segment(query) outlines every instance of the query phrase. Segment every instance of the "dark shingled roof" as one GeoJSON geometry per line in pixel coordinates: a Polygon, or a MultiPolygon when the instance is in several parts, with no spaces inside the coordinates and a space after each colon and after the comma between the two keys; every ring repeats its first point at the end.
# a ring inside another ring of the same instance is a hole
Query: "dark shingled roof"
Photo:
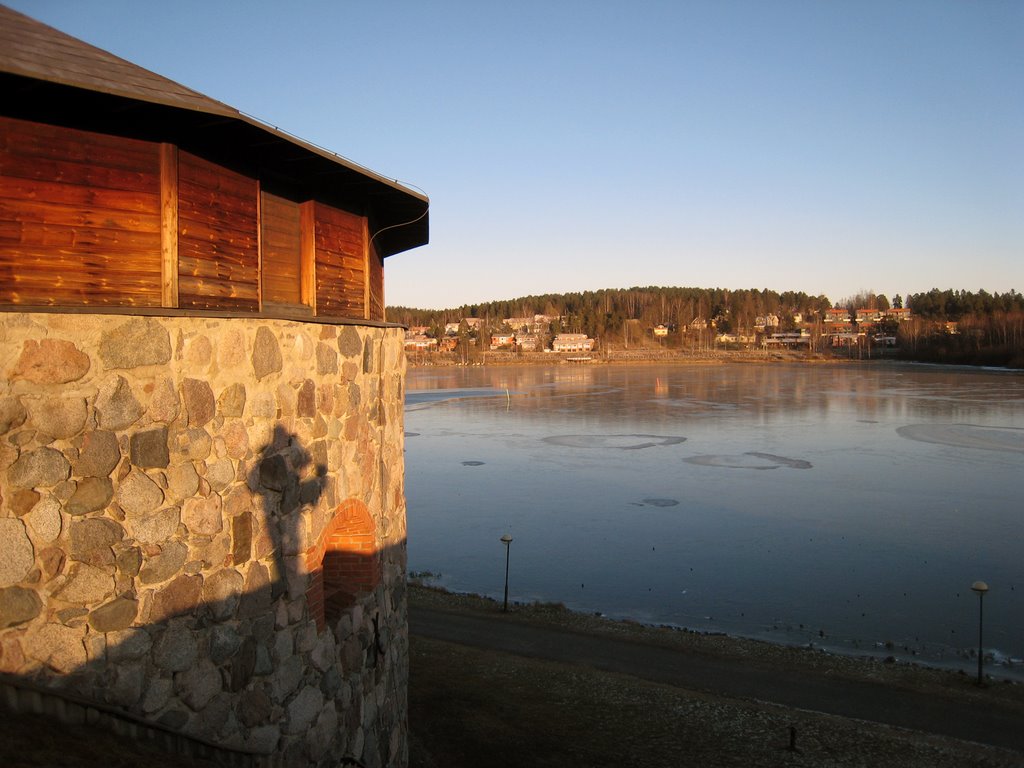
{"type": "Polygon", "coordinates": [[[335,154],[283,132],[218,101],[72,37],[6,7],[0,5],[0,110],[10,116],[154,141],[168,142],[260,179],[267,188],[301,199],[313,198],[368,216],[376,248],[386,256],[428,243],[428,198],[335,154]]]}
{"type": "Polygon", "coordinates": [[[29,18],[6,7],[0,6],[0,68],[7,73],[143,101],[238,118],[242,115],[236,110],[179,84],[29,18]]]}

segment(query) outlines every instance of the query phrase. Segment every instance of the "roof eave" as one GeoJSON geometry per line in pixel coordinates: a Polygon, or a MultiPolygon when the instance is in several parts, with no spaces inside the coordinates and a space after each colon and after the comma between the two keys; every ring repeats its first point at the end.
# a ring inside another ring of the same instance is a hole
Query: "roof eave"
{"type": "Polygon", "coordinates": [[[250,117],[189,109],[9,74],[0,74],[0,88],[7,94],[2,109],[5,115],[151,141],[173,143],[185,150],[253,176],[305,199],[313,199],[367,216],[378,252],[385,257],[424,245],[429,241],[429,199],[424,195],[335,154],[291,136],[250,117]]]}

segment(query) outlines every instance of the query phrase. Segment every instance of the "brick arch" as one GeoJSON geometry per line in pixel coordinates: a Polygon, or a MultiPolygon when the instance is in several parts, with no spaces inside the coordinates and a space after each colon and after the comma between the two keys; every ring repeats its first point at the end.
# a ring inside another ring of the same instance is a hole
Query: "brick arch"
{"type": "Polygon", "coordinates": [[[307,571],[312,574],[307,596],[310,613],[321,631],[327,622],[335,620],[354,603],[357,596],[373,590],[380,581],[379,549],[376,536],[376,527],[365,504],[357,499],[348,499],[338,506],[332,519],[320,534],[317,544],[306,553],[307,571]]]}

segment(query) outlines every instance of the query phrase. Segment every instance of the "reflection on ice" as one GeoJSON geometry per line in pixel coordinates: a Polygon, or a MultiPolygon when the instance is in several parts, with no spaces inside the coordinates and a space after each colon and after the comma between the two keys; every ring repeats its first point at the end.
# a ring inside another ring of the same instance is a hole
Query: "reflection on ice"
{"type": "Polygon", "coordinates": [[[493,397],[508,394],[504,392],[499,392],[493,389],[469,388],[449,388],[418,391],[406,391],[405,404],[407,410],[416,410],[415,406],[425,407],[434,404],[448,401],[472,398],[493,397]]]}
{"type": "Polygon", "coordinates": [[[917,424],[898,427],[896,431],[901,437],[922,442],[933,443],[956,447],[1020,453],[1024,453],[1024,429],[991,427],[987,427],[965,424],[917,424]]]}
{"type": "Polygon", "coordinates": [[[741,455],[699,455],[685,458],[684,461],[695,465],[746,469],[768,470],[784,467],[796,469],[810,469],[813,465],[806,460],[790,458],[767,453],[755,452],[747,452],[741,455]]]}
{"type": "Polygon", "coordinates": [[[633,450],[661,446],[675,445],[686,441],[686,437],[678,436],[664,436],[645,434],[600,435],[560,435],[544,437],[543,442],[564,447],[581,448],[612,448],[626,450],[633,450]]]}
{"type": "Polygon", "coordinates": [[[662,398],[657,401],[661,405],[676,408],[697,411],[731,411],[737,409],[737,404],[730,402],[716,402],[693,399],[662,398]]]}
{"type": "Polygon", "coordinates": [[[671,507],[676,506],[680,503],[677,499],[659,498],[646,498],[642,500],[642,505],[645,505],[659,507],[671,507]]]}

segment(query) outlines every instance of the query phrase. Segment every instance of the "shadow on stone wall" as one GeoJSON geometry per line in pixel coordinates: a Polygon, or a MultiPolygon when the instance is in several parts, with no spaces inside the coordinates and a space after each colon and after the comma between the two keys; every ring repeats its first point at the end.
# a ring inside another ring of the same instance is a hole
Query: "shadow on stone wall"
{"type": "MultiPolygon", "coordinates": [[[[5,682],[50,690],[72,699],[89,701],[223,748],[261,754],[282,753],[287,764],[328,763],[351,757],[368,766],[389,764],[398,741],[393,734],[404,729],[404,671],[396,683],[394,668],[404,657],[404,650],[389,647],[391,640],[402,641],[402,586],[360,595],[321,630],[307,602],[306,526],[317,526],[317,509],[332,484],[325,465],[316,461],[295,435],[279,424],[268,441],[248,463],[244,477],[248,491],[228,496],[222,512],[218,493],[186,500],[195,505],[187,519],[159,546],[127,542],[116,536],[109,513],[78,519],[69,528],[66,564],[58,574],[81,563],[100,573],[115,573],[117,596],[101,605],[87,606],[59,589],[51,596],[44,583],[34,592],[38,611],[0,630],[3,669],[19,666],[12,654],[23,654],[21,674],[4,674],[5,682]],[[222,563],[210,560],[219,518],[231,540],[222,563]],[[134,549],[140,553],[134,576],[127,577],[121,561],[134,549]],[[151,578],[165,576],[151,592],[151,578]]],[[[404,542],[394,547],[403,551],[368,553],[365,568],[379,569],[382,560],[404,563],[404,542]]]]}

